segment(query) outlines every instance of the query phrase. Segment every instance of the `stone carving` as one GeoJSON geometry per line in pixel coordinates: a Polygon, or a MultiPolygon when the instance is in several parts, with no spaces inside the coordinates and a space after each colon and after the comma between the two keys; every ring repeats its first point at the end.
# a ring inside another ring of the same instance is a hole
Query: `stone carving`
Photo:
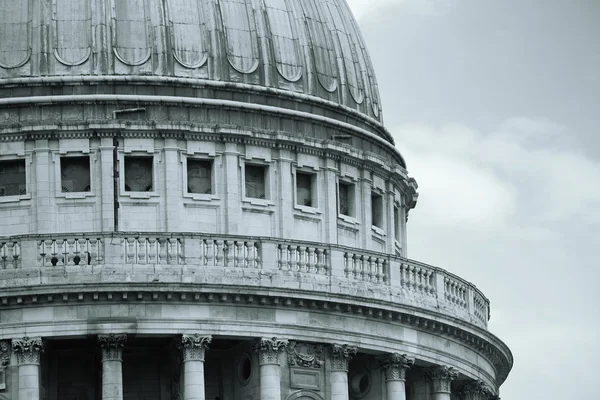
{"type": "Polygon", "coordinates": [[[17,356],[17,360],[19,365],[28,364],[40,364],[40,355],[44,350],[44,346],[41,338],[39,339],[30,339],[29,337],[25,337],[22,339],[16,339],[12,341],[12,347],[13,351],[17,356]]]}
{"type": "Polygon", "coordinates": [[[386,369],[385,370],[386,381],[400,380],[404,381],[406,378],[406,371],[413,366],[415,360],[410,358],[405,354],[393,353],[379,358],[378,361],[382,368],[386,369]]]}
{"type": "Polygon", "coordinates": [[[320,368],[324,365],[323,356],[324,351],[323,349],[323,345],[316,345],[304,343],[299,343],[295,341],[291,341],[287,347],[288,359],[288,364],[291,366],[296,366],[310,368],[320,368]]]}
{"type": "Polygon", "coordinates": [[[254,350],[259,356],[259,365],[271,364],[275,364],[279,365],[279,354],[282,349],[288,345],[288,341],[284,339],[278,339],[274,337],[270,339],[266,338],[261,338],[259,342],[255,345],[254,350]]]}
{"type": "Polygon", "coordinates": [[[0,341],[0,366],[7,366],[10,362],[10,342],[8,341],[0,341]]]}
{"type": "Polygon", "coordinates": [[[98,343],[102,351],[102,362],[111,360],[118,361],[122,361],[122,351],[125,344],[127,340],[127,334],[116,334],[112,333],[107,335],[98,335],[98,343]]]}
{"type": "Polygon", "coordinates": [[[479,380],[475,380],[462,386],[459,391],[461,395],[461,399],[466,400],[487,400],[490,398],[491,392],[485,383],[479,380]]]}
{"type": "Polygon", "coordinates": [[[347,345],[331,344],[330,351],[331,369],[339,371],[348,371],[348,365],[353,355],[357,354],[357,347],[347,345]]]}
{"type": "Polygon", "coordinates": [[[212,340],[212,336],[203,336],[197,333],[193,335],[182,335],[180,348],[183,350],[183,361],[204,361],[205,357],[205,351],[208,347],[212,340]]]}
{"type": "Polygon", "coordinates": [[[431,393],[451,393],[451,382],[458,377],[458,372],[454,368],[446,366],[440,366],[426,371],[426,375],[430,382],[431,393]]]}

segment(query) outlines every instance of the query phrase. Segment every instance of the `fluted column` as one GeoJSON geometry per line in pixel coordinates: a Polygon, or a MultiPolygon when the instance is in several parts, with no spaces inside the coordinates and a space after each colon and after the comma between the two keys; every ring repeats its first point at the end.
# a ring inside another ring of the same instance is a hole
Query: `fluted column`
{"type": "Polygon", "coordinates": [[[102,357],[102,400],[123,400],[122,356],[122,351],[127,339],[126,334],[109,334],[107,335],[98,335],[98,343],[101,349],[102,357]]]}
{"type": "Polygon", "coordinates": [[[477,380],[465,384],[459,391],[462,400],[488,400],[495,397],[484,382],[477,380]]]}
{"type": "Polygon", "coordinates": [[[281,395],[280,383],[281,377],[279,359],[279,355],[282,349],[287,346],[288,341],[275,338],[263,338],[254,346],[259,358],[260,372],[260,400],[281,400],[281,395]]]}
{"type": "Polygon", "coordinates": [[[393,353],[380,358],[378,360],[385,372],[386,382],[387,400],[406,400],[406,391],[405,387],[406,373],[409,368],[411,368],[414,363],[414,359],[408,358],[406,354],[402,355],[398,353],[393,353]]]}
{"type": "Polygon", "coordinates": [[[44,349],[42,338],[32,339],[25,337],[22,339],[13,340],[12,343],[13,352],[16,354],[18,363],[18,400],[40,400],[40,356],[44,349]]]}
{"type": "Polygon", "coordinates": [[[331,363],[330,380],[330,384],[331,400],[349,400],[348,385],[348,366],[352,356],[356,354],[357,348],[352,346],[335,344],[332,344],[330,348],[330,359],[331,363]]]}
{"type": "Polygon", "coordinates": [[[205,352],[212,340],[212,336],[203,336],[199,334],[193,335],[183,335],[181,339],[181,347],[183,352],[184,374],[184,389],[183,400],[205,400],[205,385],[204,370],[205,352]]]}
{"type": "Polygon", "coordinates": [[[450,400],[451,396],[451,382],[458,377],[458,373],[454,368],[445,366],[440,366],[427,371],[427,376],[430,382],[431,398],[433,400],[450,400]]]}

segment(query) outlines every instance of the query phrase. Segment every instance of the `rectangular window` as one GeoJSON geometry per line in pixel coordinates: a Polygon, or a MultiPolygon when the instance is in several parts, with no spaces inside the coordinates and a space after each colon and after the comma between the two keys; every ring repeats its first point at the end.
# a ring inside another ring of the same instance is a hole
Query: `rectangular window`
{"type": "Polygon", "coordinates": [[[355,200],[355,185],[345,182],[340,181],[338,189],[339,197],[339,213],[346,216],[355,217],[355,208],[354,204],[355,200]]]}
{"type": "Polygon", "coordinates": [[[0,161],[0,196],[9,196],[24,195],[27,193],[26,186],[26,176],[25,159],[20,159],[18,160],[12,160],[0,161]]]}
{"type": "Polygon", "coordinates": [[[75,157],[60,157],[61,177],[61,190],[63,193],[84,192],[90,192],[91,188],[90,171],[90,161],[89,156],[79,156],[75,157]]]}
{"type": "Polygon", "coordinates": [[[316,208],[317,206],[316,192],[314,186],[316,178],[316,174],[314,174],[297,171],[296,174],[296,201],[297,205],[316,208]]]}
{"type": "Polygon", "coordinates": [[[395,239],[396,241],[400,241],[400,212],[399,208],[396,206],[394,206],[394,225],[395,239]]]}
{"type": "Polygon", "coordinates": [[[267,187],[268,167],[263,165],[245,164],[245,170],[244,174],[245,184],[245,197],[259,199],[268,199],[267,187]]]}
{"type": "Polygon", "coordinates": [[[212,185],[212,174],[213,162],[210,160],[202,160],[187,158],[187,189],[188,193],[201,194],[213,194],[212,185]]]}
{"type": "Polygon", "coordinates": [[[153,157],[131,156],[125,156],[125,164],[124,168],[125,176],[125,191],[140,192],[153,192],[153,157]]]}
{"type": "Polygon", "coordinates": [[[383,197],[376,193],[372,192],[371,197],[372,224],[372,225],[377,227],[383,230],[383,197]]]}

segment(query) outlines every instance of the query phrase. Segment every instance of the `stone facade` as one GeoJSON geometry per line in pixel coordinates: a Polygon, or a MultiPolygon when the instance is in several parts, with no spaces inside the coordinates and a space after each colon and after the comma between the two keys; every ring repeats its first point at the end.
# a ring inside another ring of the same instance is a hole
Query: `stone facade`
{"type": "Polygon", "coordinates": [[[375,76],[355,22],[343,0],[164,0],[41,1],[7,0],[0,15],[0,107],[0,400],[307,400],[444,400],[496,398],[514,362],[508,347],[487,330],[490,302],[473,284],[442,269],[407,259],[406,225],[409,211],[416,206],[417,185],[383,124],[375,76]]]}

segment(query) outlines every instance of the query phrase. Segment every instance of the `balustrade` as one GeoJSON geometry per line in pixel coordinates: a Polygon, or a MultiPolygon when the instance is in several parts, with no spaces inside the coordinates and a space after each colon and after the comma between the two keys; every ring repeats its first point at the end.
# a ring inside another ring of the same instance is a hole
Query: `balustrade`
{"type": "Polygon", "coordinates": [[[9,242],[1,242],[0,247],[0,251],[1,269],[12,269],[19,268],[20,256],[20,246],[19,242],[7,241],[9,242]]]}
{"type": "Polygon", "coordinates": [[[489,315],[487,302],[482,295],[475,291],[473,293],[473,314],[478,320],[484,324],[487,324],[488,316],[489,315]]]}
{"type": "Polygon", "coordinates": [[[46,267],[71,265],[83,265],[102,264],[104,259],[103,256],[104,252],[103,239],[96,238],[74,237],[68,237],[66,238],[51,239],[40,240],[38,243],[38,265],[46,267]]]}
{"type": "Polygon", "coordinates": [[[401,287],[407,290],[416,292],[431,296],[436,296],[436,288],[434,284],[434,276],[435,272],[430,268],[413,263],[404,262],[400,264],[400,283],[401,287]]]}
{"type": "Polygon", "coordinates": [[[261,257],[260,244],[254,241],[234,240],[210,239],[200,239],[200,255],[201,265],[206,266],[238,267],[247,268],[259,268],[261,265],[261,257]]]}
{"type": "Polygon", "coordinates": [[[446,276],[444,277],[445,291],[445,299],[450,302],[455,304],[460,307],[467,308],[468,304],[467,295],[467,286],[464,284],[450,277],[446,276]]]}
{"type": "Polygon", "coordinates": [[[279,269],[283,271],[305,272],[320,275],[329,275],[329,251],[324,248],[311,246],[288,244],[279,244],[277,247],[277,260],[279,269]]]}
{"type": "Polygon", "coordinates": [[[344,252],[344,274],[346,277],[369,282],[382,283],[388,283],[388,261],[386,258],[378,257],[373,255],[344,252]]]}
{"type": "Polygon", "coordinates": [[[122,241],[124,252],[124,259],[126,264],[164,264],[175,265],[184,264],[183,243],[181,238],[149,237],[145,238],[141,237],[126,237],[122,241]]]}

